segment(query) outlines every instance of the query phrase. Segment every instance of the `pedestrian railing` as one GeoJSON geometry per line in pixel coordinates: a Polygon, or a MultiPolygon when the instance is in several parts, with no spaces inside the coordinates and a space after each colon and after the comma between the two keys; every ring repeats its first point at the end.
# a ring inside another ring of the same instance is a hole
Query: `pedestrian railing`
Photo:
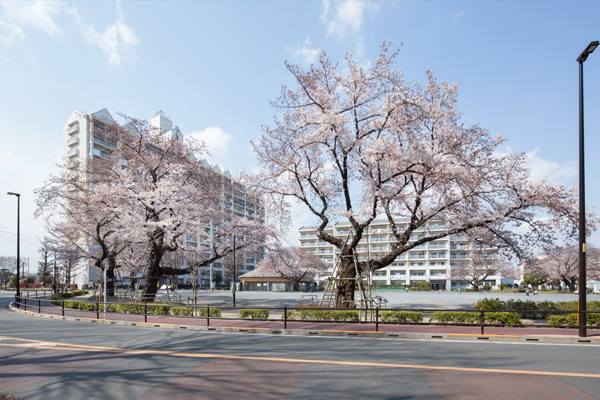
{"type": "MultiPolygon", "coordinates": [[[[34,291],[23,293],[20,298],[15,298],[14,306],[26,311],[67,316],[93,316],[97,319],[113,319],[125,315],[136,316],[146,322],[167,318],[185,321],[200,321],[209,326],[213,320],[271,322],[279,323],[284,330],[291,326],[299,327],[304,323],[359,324],[378,333],[382,326],[391,325],[458,326],[478,328],[483,336],[486,328],[498,327],[537,328],[567,328],[576,329],[584,326],[579,324],[577,310],[536,310],[535,314],[547,317],[535,320],[523,318],[532,315],[532,310],[520,310],[426,309],[362,308],[346,309],[307,307],[262,307],[258,309],[204,305],[151,303],[137,302],[119,303],[101,302],[96,299],[86,301],[75,298],[55,300],[45,297],[52,291],[34,291]]],[[[600,329],[600,311],[586,311],[587,328],[600,329]]]]}

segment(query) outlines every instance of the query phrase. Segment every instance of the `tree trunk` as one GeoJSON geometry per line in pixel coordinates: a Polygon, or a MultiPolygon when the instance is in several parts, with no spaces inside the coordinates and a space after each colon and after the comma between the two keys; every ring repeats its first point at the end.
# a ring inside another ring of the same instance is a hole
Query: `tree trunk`
{"type": "Polygon", "coordinates": [[[145,302],[154,302],[158,288],[159,279],[163,275],[162,270],[160,267],[160,263],[162,256],[162,252],[154,246],[152,250],[149,257],[149,265],[146,277],[146,281],[142,295],[142,300],[145,302]]]}
{"type": "Polygon", "coordinates": [[[116,261],[114,257],[114,256],[108,258],[107,280],[106,284],[107,292],[107,296],[114,296],[115,294],[115,275],[116,261]]]}
{"type": "Polygon", "coordinates": [[[338,280],[335,302],[336,308],[355,308],[356,306],[355,302],[356,276],[356,271],[353,259],[350,257],[343,257],[339,275],[338,278],[342,278],[338,280]]]}
{"type": "Polygon", "coordinates": [[[576,289],[576,278],[570,279],[566,277],[561,278],[566,285],[571,293],[573,293],[576,289]]]}

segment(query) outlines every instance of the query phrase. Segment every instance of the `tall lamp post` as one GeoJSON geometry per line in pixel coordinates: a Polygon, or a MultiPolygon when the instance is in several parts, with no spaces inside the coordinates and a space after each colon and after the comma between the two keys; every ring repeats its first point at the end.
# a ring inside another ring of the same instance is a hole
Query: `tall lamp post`
{"type": "Polygon", "coordinates": [[[19,305],[20,301],[20,194],[12,192],[7,192],[8,195],[17,196],[17,264],[16,262],[17,268],[17,282],[16,295],[15,299],[19,305]]]}
{"type": "Polygon", "coordinates": [[[583,64],[591,53],[598,47],[600,41],[592,41],[579,56],[576,61],[579,63],[579,261],[579,304],[578,308],[579,316],[579,337],[587,337],[587,323],[586,312],[587,308],[586,291],[586,232],[585,203],[585,190],[584,135],[584,108],[583,85],[583,64]]]}

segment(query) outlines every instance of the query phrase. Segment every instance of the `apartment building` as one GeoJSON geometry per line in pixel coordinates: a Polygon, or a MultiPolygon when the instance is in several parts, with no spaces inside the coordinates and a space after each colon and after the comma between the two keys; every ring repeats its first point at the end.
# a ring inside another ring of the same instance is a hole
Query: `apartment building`
{"type": "MultiPolygon", "coordinates": [[[[423,281],[429,282],[432,290],[447,290],[468,287],[467,283],[452,276],[452,270],[459,268],[461,264],[470,262],[470,245],[466,237],[461,235],[453,235],[440,239],[422,244],[402,254],[390,265],[382,269],[372,272],[371,281],[373,285],[409,287],[423,281]]],[[[374,220],[365,232],[357,248],[358,260],[363,261],[379,258],[389,252],[394,240],[388,220],[374,220]]],[[[334,246],[316,237],[316,227],[309,226],[300,228],[298,234],[299,247],[303,249],[316,254],[329,265],[330,272],[339,254],[339,250],[334,246]]],[[[447,228],[445,222],[438,221],[430,223],[414,232],[410,240],[415,241],[429,235],[443,233],[447,228]]],[[[340,223],[326,228],[326,232],[345,241],[351,230],[351,225],[347,223],[340,223]]],[[[486,283],[498,288],[503,281],[501,275],[496,275],[487,277],[486,283]]],[[[494,249],[490,249],[491,258],[498,258],[498,252],[494,249]]],[[[400,219],[400,229],[403,229],[402,222],[400,219]]],[[[404,228],[409,220],[405,219],[404,228]]]]}
{"type": "MultiPolygon", "coordinates": [[[[66,173],[77,174],[79,166],[85,166],[95,158],[106,158],[111,151],[116,148],[116,143],[112,142],[107,134],[107,126],[116,121],[106,108],[91,114],[79,111],[73,111],[63,127],[62,136],[62,143],[63,167],[66,173]]],[[[228,215],[243,217],[264,221],[264,210],[259,199],[249,194],[243,186],[234,180],[230,172],[215,165],[210,165],[206,160],[202,160],[202,164],[220,177],[222,196],[222,205],[228,215]]],[[[160,130],[163,134],[183,141],[182,131],[160,110],[148,122],[149,126],[160,130]]],[[[97,282],[100,278],[100,271],[86,259],[77,268],[75,275],[75,283],[82,285],[97,282]]],[[[223,262],[217,262],[209,267],[201,268],[197,278],[200,285],[206,287],[212,286],[217,271],[223,277],[227,276],[223,262]]],[[[206,239],[212,235],[217,228],[212,224],[206,224],[204,231],[194,235],[187,235],[184,240],[188,246],[208,246],[206,239]]],[[[248,272],[254,269],[257,263],[255,257],[239,254],[238,261],[241,265],[241,273],[248,272]]],[[[187,275],[178,277],[180,283],[189,284],[192,276],[187,275]]],[[[189,261],[185,260],[184,265],[189,261]]]]}

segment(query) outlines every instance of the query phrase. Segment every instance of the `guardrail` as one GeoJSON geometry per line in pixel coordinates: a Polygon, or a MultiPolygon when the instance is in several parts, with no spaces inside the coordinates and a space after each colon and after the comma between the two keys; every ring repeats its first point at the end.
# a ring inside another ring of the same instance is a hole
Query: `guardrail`
{"type": "MultiPolygon", "coordinates": [[[[26,311],[33,311],[38,313],[59,314],[64,317],[67,313],[78,316],[94,315],[96,319],[100,319],[100,313],[104,313],[105,319],[122,315],[134,315],[142,317],[146,323],[153,318],[188,319],[205,321],[207,326],[214,320],[257,321],[282,323],[284,329],[288,328],[288,323],[338,323],[372,325],[375,332],[379,332],[382,325],[413,325],[478,327],[483,336],[486,328],[497,327],[506,327],[567,328],[576,329],[582,326],[577,324],[568,324],[556,325],[544,323],[523,323],[519,317],[518,322],[502,323],[493,320],[502,312],[521,315],[532,315],[532,310],[521,310],[425,309],[363,308],[345,309],[310,307],[267,307],[253,308],[217,307],[209,305],[142,303],[138,302],[116,303],[93,301],[80,301],[75,298],[63,300],[53,300],[43,297],[46,292],[35,291],[35,297],[28,294],[19,299],[15,298],[15,306],[26,311]],[[266,310],[267,318],[241,318],[239,314],[240,310],[266,310]],[[456,313],[463,321],[447,322],[439,322],[439,316],[456,313]],[[279,318],[269,318],[274,310],[281,313],[279,318]],[[230,316],[233,313],[238,313],[237,317],[230,316]],[[76,304],[78,308],[68,308],[76,304]],[[437,318],[438,322],[431,321],[437,318]]],[[[578,314],[575,310],[535,310],[538,315],[551,315],[578,314]]],[[[600,329],[600,322],[595,325],[588,324],[587,328],[600,329]]],[[[585,311],[586,315],[597,315],[600,311],[585,311]]]]}

